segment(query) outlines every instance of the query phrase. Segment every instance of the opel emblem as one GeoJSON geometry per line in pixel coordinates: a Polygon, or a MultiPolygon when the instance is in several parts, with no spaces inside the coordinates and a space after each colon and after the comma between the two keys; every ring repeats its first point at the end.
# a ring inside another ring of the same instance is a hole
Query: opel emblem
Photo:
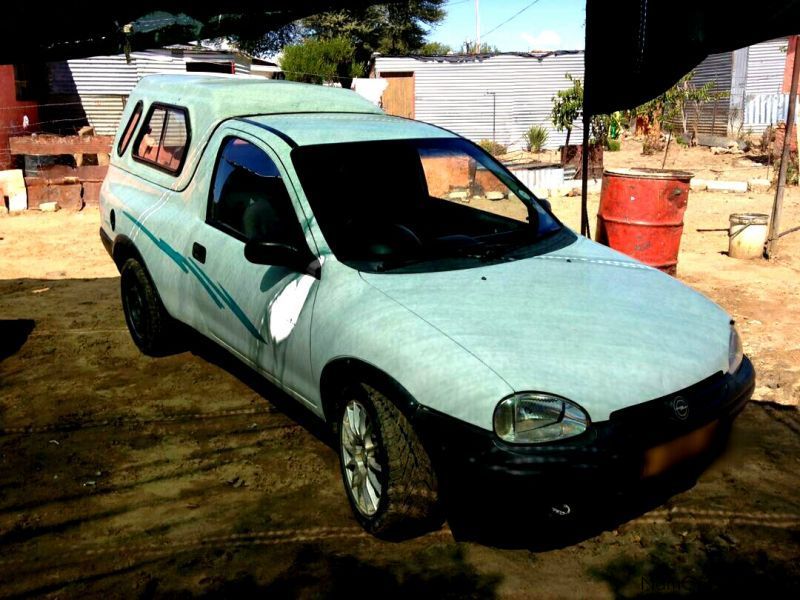
{"type": "Polygon", "coordinates": [[[680,396],[676,396],[671,403],[673,412],[676,417],[680,420],[685,420],[688,418],[689,410],[689,406],[688,402],[684,397],[680,396]]]}

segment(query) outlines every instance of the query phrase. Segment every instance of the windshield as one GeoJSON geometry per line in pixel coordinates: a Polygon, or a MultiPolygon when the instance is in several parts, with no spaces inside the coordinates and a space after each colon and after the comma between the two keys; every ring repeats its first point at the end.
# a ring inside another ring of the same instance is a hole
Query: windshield
{"type": "Polygon", "coordinates": [[[526,189],[490,156],[472,144],[459,138],[329,144],[295,148],[292,159],[306,195],[328,245],[339,260],[360,270],[386,272],[413,266],[413,270],[466,268],[479,262],[511,260],[563,227],[526,189]]]}

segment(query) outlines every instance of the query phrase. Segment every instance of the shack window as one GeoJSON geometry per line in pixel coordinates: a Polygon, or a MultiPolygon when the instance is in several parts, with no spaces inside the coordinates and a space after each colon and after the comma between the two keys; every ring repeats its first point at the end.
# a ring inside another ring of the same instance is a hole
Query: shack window
{"type": "Polygon", "coordinates": [[[142,127],[138,136],[134,151],[134,157],[142,161],[173,174],[178,174],[182,168],[189,139],[189,126],[186,111],[182,108],[163,105],[153,105],[150,110],[149,115],[142,127]]]}
{"type": "Polygon", "coordinates": [[[117,150],[119,156],[122,156],[126,150],[141,118],[143,107],[141,100],[136,105],[121,138],[120,139],[117,150]]]}

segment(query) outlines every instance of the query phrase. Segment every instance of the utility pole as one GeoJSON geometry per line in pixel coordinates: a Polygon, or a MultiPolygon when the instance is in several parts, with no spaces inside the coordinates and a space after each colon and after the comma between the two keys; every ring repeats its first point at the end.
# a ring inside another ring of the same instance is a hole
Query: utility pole
{"type": "Polygon", "coordinates": [[[479,0],[475,0],[475,9],[476,31],[476,43],[475,54],[479,54],[481,49],[480,30],[479,0]]]}
{"type": "Polygon", "coordinates": [[[795,49],[787,119],[784,132],[784,139],[775,197],[771,217],[770,231],[767,244],[767,257],[772,258],[777,251],[778,241],[782,234],[780,230],[782,208],[787,168],[790,157],[790,150],[795,118],[798,81],[800,77],[800,43],[800,36],[795,36],[795,49]]]}

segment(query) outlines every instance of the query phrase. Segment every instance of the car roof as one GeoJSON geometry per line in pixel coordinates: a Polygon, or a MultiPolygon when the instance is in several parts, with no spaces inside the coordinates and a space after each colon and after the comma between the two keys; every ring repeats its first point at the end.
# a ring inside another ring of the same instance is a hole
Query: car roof
{"type": "MultiPolygon", "coordinates": [[[[193,117],[217,122],[238,116],[262,114],[320,112],[381,113],[380,109],[367,100],[350,90],[332,87],[253,77],[218,75],[157,74],[144,77],[132,91],[129,102],[141,100],[182,106],[187,108],[193,117]]],[[[207,123],[197,122],[200,128],[207,123]]]]}
{"type": "Polygon", "coordinates": [[[296,114],[262,115],[245,118],[247,121],[280,133],[283,139],[294,146],[386,140],[434,138],[447,138],[456,137],[454,133],[423,122],[382,114],[363,114],[319,113],[317,114],[296,114]]]}

